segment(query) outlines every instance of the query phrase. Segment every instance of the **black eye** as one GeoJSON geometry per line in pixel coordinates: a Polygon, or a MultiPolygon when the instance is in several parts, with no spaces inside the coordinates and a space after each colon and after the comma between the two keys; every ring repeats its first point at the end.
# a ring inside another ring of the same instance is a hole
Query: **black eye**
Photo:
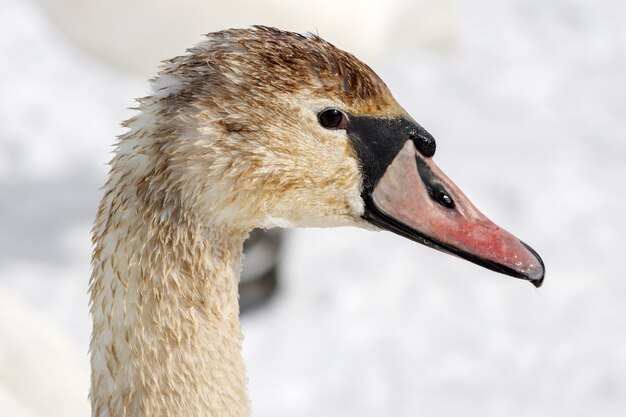
{"type": "Polygon", "coordinates": [[[345,115],[340,111],[336,109],[328,109],[319,113],[318,118],[319,121],[322,126],[329,129],[341,128],[345,127],[347,123],[347,119],[345,115]]]}

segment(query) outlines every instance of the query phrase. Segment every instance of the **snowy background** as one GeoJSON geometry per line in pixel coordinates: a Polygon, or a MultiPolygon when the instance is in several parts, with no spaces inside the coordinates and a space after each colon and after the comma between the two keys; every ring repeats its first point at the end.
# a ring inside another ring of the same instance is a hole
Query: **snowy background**
{"type": "MultiPolygon", "coordinates": [[[[407,110],[438,139],[437,162],[490,218],[524,239],[542,255],[547,267],[546,281],[539,291],[526,282],[507,278],[392,235],[351,229],[289,231],[283,254],[281,290],[270,305],[243,318],[246,362],[255,417],[331,416],[566,416],[626,416],[626,117],[626,3],[620,0],[505,0],[460,0],[442,3],[442,31],[416,34],[414,44],[401,29],[416,26],[422,14],[396,13],[369,31],[366,13],[356,25],[344,14],[350,32],[333,34],[332,40],[347,50],[362,50],[371,39],[387,39],[371,51],[369,61],[407,110]]],[[[0,417],[87,417],[89,323],[86,291],[90,268],[89,234],[114,137],[122,132],[119,122],[131,115],[132,99],[148,92],[145,73],[125,71],[76,42],[51,11],[51,1],[13,0],[0,0],[0,417]]],[[[318,22],[310,22],[300,30],[315,30],[318,22]]],[[[224,26],[217,20],[205,32],[224,26]]]]}

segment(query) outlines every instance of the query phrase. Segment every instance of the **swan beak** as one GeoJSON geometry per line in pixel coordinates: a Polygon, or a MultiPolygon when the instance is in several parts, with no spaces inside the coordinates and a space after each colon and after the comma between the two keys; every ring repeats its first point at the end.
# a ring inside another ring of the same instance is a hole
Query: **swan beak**
{"type": "Polygon", "coordinates": [[[540,257],[534,250],[511,234],[500,228],[478,211],[464,194],[434,163],[432,159],[418,152],[413,140],[407,140],[368,195],[364,195],[366,206],[365,219],[377,226],[444,252],[455,255],[492,270],[529,281],[537,287],[541,286],[545,272],[545,267],[540,257]]]}

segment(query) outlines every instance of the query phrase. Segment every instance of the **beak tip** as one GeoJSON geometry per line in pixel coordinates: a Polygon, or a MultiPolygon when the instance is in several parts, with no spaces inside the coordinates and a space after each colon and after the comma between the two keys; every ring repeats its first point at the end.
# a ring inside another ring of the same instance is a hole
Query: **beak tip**
{"type": "Polygon", "coordinates": [[[533,284],[533,286],[538,289],[539,288],[543,285],[544,278],[543,274],[539,279],[529,281],[533,284]]]}
{"type": "Polygon", "coordinates": [[[537,252],[524,242],[521,242],[524,247],[537,259],[538,263],[537,267],[528,273],[527,278],[536,288],[540,288],[543,284],[545,276],[545,265],[542,259],[537,252]]]}

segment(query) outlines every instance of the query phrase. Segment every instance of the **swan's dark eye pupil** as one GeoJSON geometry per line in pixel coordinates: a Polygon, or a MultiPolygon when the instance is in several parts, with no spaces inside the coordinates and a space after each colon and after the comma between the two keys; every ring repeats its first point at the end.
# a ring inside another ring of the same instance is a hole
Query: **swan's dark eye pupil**
{"type": "Polygon", "coordinates": [[[344,116],[342,112],[336,109],[330,109],[323,111],[319,114],[318,118],[321,125],[326,128],[336,128],[341,126],[344,116]]]}
{"type": "Polygon", "coordinates": [[[437,194],[437,195],[436,199],[439,204],[445,207],[450,208],[454,208],[455,204],[451,197],[446,193],[442,191],[437,194]]]}

